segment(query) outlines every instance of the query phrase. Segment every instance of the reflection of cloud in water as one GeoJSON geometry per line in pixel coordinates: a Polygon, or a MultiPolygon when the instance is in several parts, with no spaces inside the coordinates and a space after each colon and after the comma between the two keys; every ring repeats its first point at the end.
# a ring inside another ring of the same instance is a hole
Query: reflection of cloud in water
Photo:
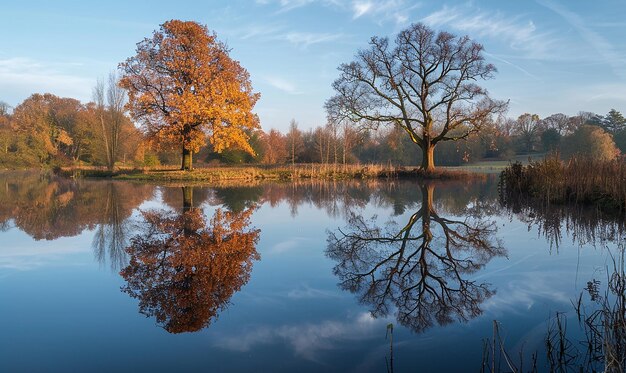
{"type": "Polygon", "coordinates": [[[287,297],[293,299],[308,299],[331,298],[337,298],[340,296],[333,292],[326,290],[313,288],[305,284],[304,284],[299,288],[288,291],[287,297]]]}
{"type": "MultiPolygon", "coordinates": [[[[496,295],[488,300],[483,304],[483,311],[494,314],[520,314],[530,309],[537,303],[556,303],[561,304],[565,307],[571,307],[571,297],[569,292],[561,286],[563,281],[568,278],[569,272],[561,271],[555,271],[547,273],[543,271],[534,271],[536,272],[519,273],[516,277],[509,280],[502,284],[498,284],[498,290],[496,295]]],[[[515,274],[508,273],[508,277],[514,276],[515,274]]]]}
{"type": "Polygon", "coordinates": [[[294,237],[291,239],[286,241],[280,242],[271,247],[267,252],[269,254],[281,254],[293,251],[294,250],[303,246],[303,243],[308,239],[301,237],[294,237]]]}
{"type": "MultiPolygon", "coordinates": [[[[0,246],[0,269],[24,271],[33,270],[46,266],[53,262],[62,262],[64,266],[68,265],[72,265],[67,256],[77,254],[84,253],[89,251],[87,247],[63,242],[62,240],[39,242],[35,245],[30,242],[18,237],[13,242],[10,237],[7,237],[9,244],[0,246]]],[[[81,240],[77,240],[73,242],[78,242],[81,240]]]]}
{"type": "Polygon", "coordinates": [[[385,331],[385,325],[390,321],[385,319],[375,319],[368,313],[360,313],[351,320],[343,321],[326,320],[315,324],[287,325],[282,325],[274,327],[266,326],[259,326],[251,330],[243,331],[239,334],[230,332],[228,336],[221,336],[215,345],[223,348],[240,352],[250,351],[258,346],[284,342],[291,347],[296,355],[311,361],[319,361],[318,354],[323,351],[335,349],[347,341],[362,341],[369,338],[380,338],[381,330],[385,331]]]}

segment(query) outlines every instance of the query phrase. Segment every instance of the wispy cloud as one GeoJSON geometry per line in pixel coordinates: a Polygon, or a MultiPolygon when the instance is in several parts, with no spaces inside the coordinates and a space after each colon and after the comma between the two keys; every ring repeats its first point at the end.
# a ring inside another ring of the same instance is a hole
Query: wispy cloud
{"type": "Polygon", "coordinates": [[[312,45],[322,43],[334,41],[339,39],[345,35],[339,33],[335,34],[331,33],[319,33],[297,32],[290,32],[279,38],[281,38],[296,46],[306,48],[312,45]]]}
{"type": "Polygon", "coordinates": [[[523,52],[525,57],[543,59],[558,57],[561,51],[559,38],[552,31],[540,31],[532,20],[526,19],[520,15],[508,16],[496,11],[484,11],[468,6],[457,6],[453,7],[443,6],[443,8],[430,14],[421,20],[432,27],[439,28],[443,26],[469,34],[473,37],[486,37],[506,43],[514,51],[523,52]]]}
{"type": "MultiPolygon", "coordinates": [[[[263,80],[270,85],[275,88],[286,93],[294,95],[301,94],[296,87],[294,83],[283,78],[275,76],[263,76],[263,80]]],[[[278,250],[282,250],[285,251],[289,250],[289,247],[281,247],[274,248],[279,252],[278,250]]]]}
{"type": "Polygon", "coordinates": [[[301,8],[314,3],[319,3],[325,6],[330,6],[341,5],[341,0],[254,0],[257,4],[265,6],[270,5],[274,5],[278,6],[277,14],[288,12],[296,9],[301,8]]]}
{"type": "Polygon", "coordinates": [[[353,3],[352,7],[354,12],[353,17],[353,19],[357,19],[366,14],[372,9],[372,3],[370,2],[365,2],[357,1],[353,3]]]}
{"type": "Polygon", "coordinates": [[[485,53],[485,55],[512,67],[518,70],[527,76],[538,81],[542,80],[537,76],[531,73],[527,70],[520,66],[506,59],[493,54],[487,53],[485,53]]]}
{"type": "Polygon", "coordinates": [[[620,52],[605,38],[599,33],[587,26],[587,22],[579,15],[555,2],[547,0],[542,0],[538,3],[553,11],[560,16],[577,31],[580,35],[612,69],[615,74],[626,79],[626,54],[620,52]]]}
{"type": "Polygon", "coordinates": [[[308,32],[293,31],[283,24],[254,24],[238,29],[230,30],[231,35],[243,40],[252,39],[267,42],[283,41],[300,48],[305,49],[313,45],[332,42],[347,37],[347,35],[340,33],[330,33],[308,32]]]}
{"type": "Polygon", "coordinates": [[[408,23],[410,12],[419,7],[420,3],[407,2],[403,0],[386,0],[382,1],[366,0],[355,0],[349,5],[352,12],[352,18],[357,19],[365,16],[369,16],[375,19],[380,23],[383,21],[392,21],[399,25],[408,23]]]}
{"type": "MultiPolygon", "coordinates": [[[[66,96],[84,100],[90,100],[91,89],[96,79],[88,79],[72,72],[82,65],[78,62],[46,63],[27,58],[14,57],[6,59],[0,59],[0,89],[7,94],[16,94],[20,96],[19,100],[22,100],[26,96],[36,92],[44,93],[49,92],[62,96],[66,96]]],[[[4,97],[4,99],[12,99],[9,97],[4,97]]],[[[13,102],[19,99],[13,98],[13,102]]]]}

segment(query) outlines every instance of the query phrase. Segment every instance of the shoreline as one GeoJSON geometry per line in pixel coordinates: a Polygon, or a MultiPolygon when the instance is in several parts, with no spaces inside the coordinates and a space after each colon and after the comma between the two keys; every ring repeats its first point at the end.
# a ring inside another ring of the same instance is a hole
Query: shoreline
{"type": "Polygon", "coordinates": [[[377,179],[409,179],[442,180],[480,178],[485,177],[485,173],[475,172],[441,167],[430,173],[425,173],[415,167],[386,167],[375,165],[299,165],[295,166],[272,167],[242,166],[196,168],[190,171],[184,171],[177,169],[158,168],[152,169],[120,169],[113,171],[99,169],[70,167],[55,169],[55,173],[61,176],[73,178],[107,179],[137,181],[178,181],[201,182],[238,181],[264,181],[326,180],[377,179]]]}

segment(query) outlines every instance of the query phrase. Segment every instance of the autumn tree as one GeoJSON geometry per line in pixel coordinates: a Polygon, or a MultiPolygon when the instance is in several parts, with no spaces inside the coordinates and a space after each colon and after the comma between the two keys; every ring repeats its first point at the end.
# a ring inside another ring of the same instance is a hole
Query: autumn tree
{"type": "Polygon", "coordinates": [[[238,147],[250,153],[255,153],[249,144],[245,130],[259,128],[258,117],[251,112],[260,95],[253,92],[248,72],[229,56],[229,48],[204,26],[192,21],[171,20],[163,24],[152,35],[137,44],[136,55],[121,63],[122,77],[119,85],[128,91],[128,109],[135,120],[141,123],[146,133],[159,145],[181,148],[182,158],[182,169],[192,169],[192,154],[205,144],[207,135],[214,149],[218,153],[230,147],[238,147]]]}
{"type": "Polygon", "coordinates": [[[48,93],[44,94],[33,94],[16,107],[13,113],[13,125],[18,135],[24,138],[24,152],[28,152],[37,157],[40,163],[45,163],[59,155],[64,155],[76,159],[79,147],[76,146],[81,142],[76,142],[73,135],[79,124],[77,120],[77,114],[82,108],[82,104],[77,100],[70,98],[63,98],[48,93]]]}
{"type": "Polygon", "coordinates": [[[611,135],[600,127],[588,125],[583,125],[570,135],[566,136],[562,139],[561,151],[564,158],[570,158],[574,156],[585,157],[596,160],[611,160],[616,158],[620,153],[611,135]]]}
{"type": "Polygon", "coordinates": [[[402,128],[413,142],[421,149],[423,156],[422,169],[428,172],[435,170],[434,149],[439,142],[463,139],[480,129],[485,121],[493,114],[505,110],[507,103],[490,99],[486,90],[478,85],[477,81],[491,78],[496,71],[494,65],[485,63],[483,53],[483,46],[466,37],[458,37],[446,32],[437,33],[423,24],[412,25],[398,34],[392,43],[385,37],[374,37],[370,39],[369,48],[358,52],[354,61],[340,66],[340,77],[332,84],[337,94],[326,102],[327,111],[361,124],[376,128],[382,124],[390,124],[402,128]],[[454,134],[453,129],[466,128],[460,133],[454,134]]]}
{"type": "Polygon", "coordinates": [[[6,103],[0,100],[0,153],[7,154],[9,150],[9,146],[12,142],[12,136],[10,128],[10,116],[9,112],[11,107],[6,103]]]}
{"type": "Polygon", "coordinates": [[[285,137],[279,131],[275,129],[271,129],[268,134],[265,134],[264,138],[265,150],[263,159],[263,163],[268,164],[283,164],[287,157],[287,146],[285,137]]]}

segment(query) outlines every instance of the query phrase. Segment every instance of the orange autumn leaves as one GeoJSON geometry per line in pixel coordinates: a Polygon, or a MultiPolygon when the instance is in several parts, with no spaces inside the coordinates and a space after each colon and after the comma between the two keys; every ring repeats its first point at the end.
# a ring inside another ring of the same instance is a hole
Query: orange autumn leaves
{"type": "Polygon", "coordinates": [[[128,91],[129,100],[127,106],[132,117],[142,124],[145,131],[156,144],[196,152],[209,140],[217,153],[229,148],[239,148],[254,155],[245,131],[259,128],[258,116],[251,112],[260,95],[253,91],[248,72],[236,61],[230,58],[227,46],[218,41],[215,34],[196,22],[173,20],[164,23],[153,35],[137,44],[137,54],[119,65],[124,74],[119,84],[128,91]]]}
{"type": "Polygon", "coordinates": [[[193,332],[207,326],[218,316],[218,312],[228,306],[231,297],[248,282],[254,261],[260,259],[255,247],[261,231],[248,228],[253,208],[240,212],[225,212],[217,210],[208,227],[200,209],[190,209],[179,215],[162,211],[143,212],[147,225],[145,231],[131,239],[131,244],[127,249],[130,259],[129,265],[120,272],[127,283],[122,289],[131,296],[139,299],[140,312],[153,318],[170,333],[193,332]]]}

